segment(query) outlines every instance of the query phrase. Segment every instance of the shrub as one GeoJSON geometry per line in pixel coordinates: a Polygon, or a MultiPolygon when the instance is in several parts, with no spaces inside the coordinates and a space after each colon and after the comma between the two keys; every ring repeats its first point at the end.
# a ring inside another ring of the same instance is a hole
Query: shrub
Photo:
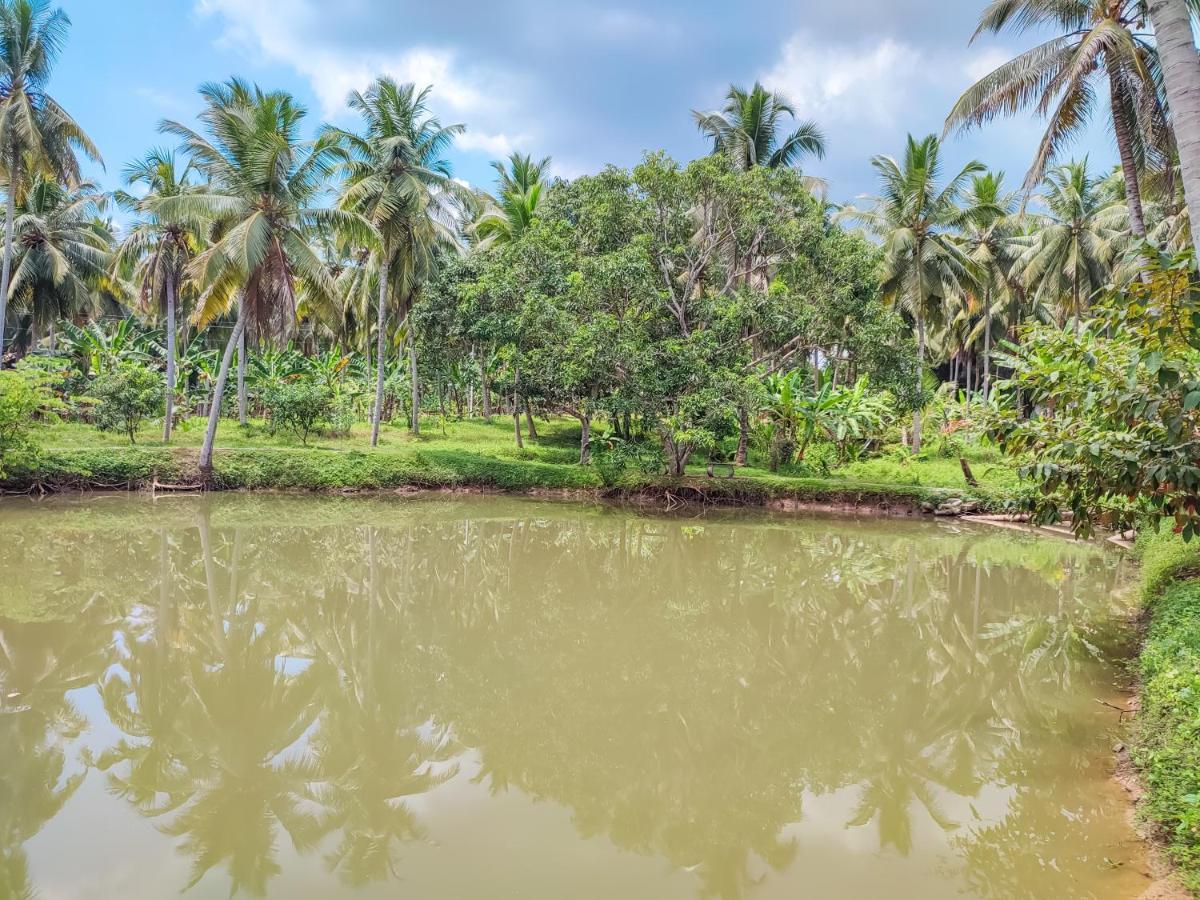
{"type": "Polygon", "coordinates": [[[137,362],[121,361],[94,380],[91,391],[98,403],[95,416],[97,427],[106,431],[124,431],[131,443],[135,443],[137,429],[146,418],[162,413],[164,406],[164,385],[159,374],[137,362]]]}
{"type": "Polygon", "coordinates": [[[31,433],[36,420],[49,411],[55,410],[59,405],[44,373],[29,368],[0,372],[0,478],[7,477],[6,464],[17,454],[36,456],[37,446],[31,433]]]}
{"type": "Polygon", "coordinates": [[[261,399],[266,408],[272,431],[281,427],[295,433],[305,446],[310,435],[322,425],[329,422],[334,413],[334,394],[327,385],[308,377],[300,376],[287,379],[272,386],[264,392],[261,399]]]}

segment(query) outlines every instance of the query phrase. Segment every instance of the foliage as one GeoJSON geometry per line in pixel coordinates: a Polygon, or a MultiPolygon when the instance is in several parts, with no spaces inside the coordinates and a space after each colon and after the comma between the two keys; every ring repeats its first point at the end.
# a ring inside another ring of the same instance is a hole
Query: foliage
{"type": "Polygon", "coordinates": [[[1020,346],[1005,344],[999,362],[1012,370],[1012,376],[996,386],[999,410],[989,427],[1006,451],[1027,457],[1021,474],[1037,483],[1042,492],[1031,505],[1037,522],[1058,521],[1063,505],[1072,512],[1075,531],[1088,536],[1100,522],[1121,529],[1131,527],[1143,516],[1172,519],[1175,529],[1189,540],[1200,531],[1200,301],[1192,255],[1152,255],[1146,280],[1108,298],[1092,319],[1075,327],[1035,326],[1025,330],[1020,346]]]}
{"type": "Polygon", "coordinates": [[[131,443],[135,442],[137,429],[144,419],[161,413],[164,401],[163,385],[156,373],[138,362],[127,360],[120,362],[97,377],[90,388],[98,403],[95,412],[96,425],[102,430],[123,431],[131,443]]]}
{"type": "Polygon", "coordinates": [[[272,429],[281,428],[293,431],[305,446],[311,434],[323,424],[328,423],[336,412],[334,392],[327,384],[308,376],[294,376],[272,385],[263,392],[261,399],[267,412],[272,429]]]}
{"type": "Polygon", "coordinates": [[[6,461],[19,454],[27,465],[35,459],[38,444],[35,433],[37,421],[60,406],[50,387],[48,377],[42,372],[29,367],[0,373],[0,478],[7,477],[6,461]]]}
{"type": "Polygon", "coordinates": [[[1164,826],[1164,834],[1185,881],[1191,889],[1200,888],[1200,724],[1200,583],[1194,578],[1200,567],[1196,546],[1167,533],[1146,533],[1139,540],[1144,598],[1153,613],[1139,660],[1142,704],[1135,755],[1146,776],[1148,813],[1164,826]]]}

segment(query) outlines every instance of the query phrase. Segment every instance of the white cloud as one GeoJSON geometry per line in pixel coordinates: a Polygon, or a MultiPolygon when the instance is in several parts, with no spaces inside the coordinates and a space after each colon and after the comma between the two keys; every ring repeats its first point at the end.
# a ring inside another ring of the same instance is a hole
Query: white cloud
{"type": "Polygon", "coordinates": [[[478,69],[464,63],[452,49],[420,45],[384,52],[347,48],[325,38],[316,0],[258,0],[254,4],[238,0],[197,0],[200,14],[219,15],[226,26],[222,40],[289,66],[308,81],[319,101],[323,117],[335,119],[345,118],[347,96],[354,90],[364,90],[379,75],[388,75],[400,82],[434,86],[431,105],[444,123],[469,123],[468,131],[457,140],[458,147],[501,156],[528,142],[527,136],[510,133],[506,128],[521,93],[515,79],[506,73],[478,69]]]}
{"type": "Polygon", "coordinates": [[[1013,58],[1013,52],[997,47],[983,49],[970,55],[963,68],[964,73],[971,82],[975,82],[994,71],[1006,62],[1013,58]]]}

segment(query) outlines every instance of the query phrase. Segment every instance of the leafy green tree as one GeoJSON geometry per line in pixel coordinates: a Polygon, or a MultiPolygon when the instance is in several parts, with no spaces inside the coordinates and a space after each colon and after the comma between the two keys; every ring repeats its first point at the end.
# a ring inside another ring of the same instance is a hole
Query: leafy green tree
{"type": "Polygon", "coordinates": [[[0,5],[0,163],[7,176],[4,252],[0,282],[0,365],[3,359],[4,333],[14,258],[14,221],[20,194],[32,173],[42,173],[71,187],[80,181],[78,153],[98,162],[101,156],[92,141],[65,109],[47,92],[48,81],[71,24],[63,10],[50,7],[46,0],[10,0],[0,5]]]}
{"type": "Polygon", "coordinates": [[[267,387],[260,396],[273,430],[280,427],[293,431],[305,446],[310,435],[319,428],[321,424],[329,422],[334,412],[335,405],[333,392],[329,386],[309,376],[298,376],[284,379],[281,383],[267,387]]]}
{"type": "Polygon", "coordinates": [[[18,369],[14,371],[0,372],[0,478],[6,477],[6,466],[16,454],[27,455],[38,447],[34,432],[38,419],[59,406],[49,387],[47,375],[34,369],[18,369]]]}
{"type": "Polygon", "coordinates": [[[177,317],[181,297],[193,287],[188,278],[188,266],[204,243],[204,222],[180,217],[164,219],[156,210],[167,199],[203,190],[203,186],[191,181],[191,163],[180,166],[172,151],[154,150],[125,168],[124,179],[128,186],[144,189],[145,193],[136,197],[122,190],[116,193],[117,203],[138,217],[116,250],[113,262],[118,271],[129,268],[143,311],[165,316],[166,344],[164,442],[170,442],[174,421],[174,408],[177,379],[177,317]]]}
{"type": "Polygon", "coordinates": [[[136,361],[122,361],[115,367],[97,377],[90,390],[98,401],[96,409],[96,423],[101,430],[124,431],[131,443],[135,442],[137,430],[144,419],[162,412],[163,403],[163,389],[159,378],[154,371],[136,361]]]}
{"type": "Polygon", "coordinates": [[[1000,410],[989,426],[1005,451],[1022,457],[1021,476],[1032,480],[1041,492],[1028,502],[1038,522],[1057,522],[1064,507],[1072,511],[1072,528],[1086,537],[1101,523],[1120,530],[1131,527],[1142,517],[1173,519],[1175,530],[1188,540],[1200,532],[1200,381],[1195,375],[1200,367],[1200,299],[1190,253],[1176,257],[1154,256],[1147,283],[1137,282],[1098,306],[1094,317],[1073,328],[1044,325],[1028,329],[1020,347],[1005,345],[999,359],[1013,376],[996,386],[1000,410]],[[1039,414],[1026,417],[1024,404],[1033,404],[1039,414]]]}
{"type": "MultiPolygon", "coordinates": [[[[983,164],[973,160],[942,184],[941,142],[933,134],[919,141],[910,135],[902,162],[879,155],[871,161],[879,176],[882,192],[871,209],[847,208],[842,215],[861,222],[883,241],[883,258],[880,272],[881,294],[913,317],[917,333],[917,357],[920,367],[914,387],[921,394],[926,355],[928,319],[942,316],[946,296],[962,291],[975,275],[973,263],[953,235],[964,221],[960,202],[972,176],[984,172],[983,164]]],[[[914,405],[911,448],[917,454],[921,445],[921,404],[914,405]]]]}

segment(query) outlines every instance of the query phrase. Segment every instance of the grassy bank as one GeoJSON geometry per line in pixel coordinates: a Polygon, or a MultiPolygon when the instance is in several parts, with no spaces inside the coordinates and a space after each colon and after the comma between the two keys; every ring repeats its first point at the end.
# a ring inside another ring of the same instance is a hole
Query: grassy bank
{"type": "MultiPolygon", "coordinates": [[[[306,446],[285,433],[271,434],[261,423],[223,424],[214,461],[216,486],[221,489],[350,490],[457,487],[474,487],[513,491],[558,490],[608,491],[595,467],[578,465],[579,425],[565,420],[540,421],[538,439],[526,437],[523,449],[515,446],[511,421],[497,418],[493,423],[426,421],[422,435],[414,437],[402,428],[385,428],[379,448],[370,448],[367,428],[357,427],[344,437],[315,437],[306,446]]],[[[800,469],[775,473],[752,467],[740,468],[734,478],[707,478],[704,465],[693,466],[684,480],[630,475],[621,488],[627,493],[661,497],[669,502],[763,503],[781,501],[912,507],[956,496],[977,498],[997,509],[1017,488],[1015,471],[987,449],[967,453],[979,487],[968,487],[958,459],[931,454],[913,459],[901,450],[859,461],[818,476],[800,469]]],[[[133,446],[121,436],[77,424],[46,425],[37,436],[43,449],[34,464],[12,464],[6,486],[8,490],[110,488],[138,488],[155,482],[182,484],[192,480],[204,423],[194,419],[180,426],[171,447],[163,447],[152,427],[142,431],[133,446]]]]}
{"type": "Polygon", "coordinates": [[[1160,825],[1183,881],[1192,891],[1200,892],[1200,543],[1189,544],[1165,531],[1158,534],[1144,534],[1139,543],[1142,560],[1143,597],[1150,619],[1139,664],[1142,682],[1140,725],[1135,757],[1147,785],[1146,814],[1160,825]]]}

